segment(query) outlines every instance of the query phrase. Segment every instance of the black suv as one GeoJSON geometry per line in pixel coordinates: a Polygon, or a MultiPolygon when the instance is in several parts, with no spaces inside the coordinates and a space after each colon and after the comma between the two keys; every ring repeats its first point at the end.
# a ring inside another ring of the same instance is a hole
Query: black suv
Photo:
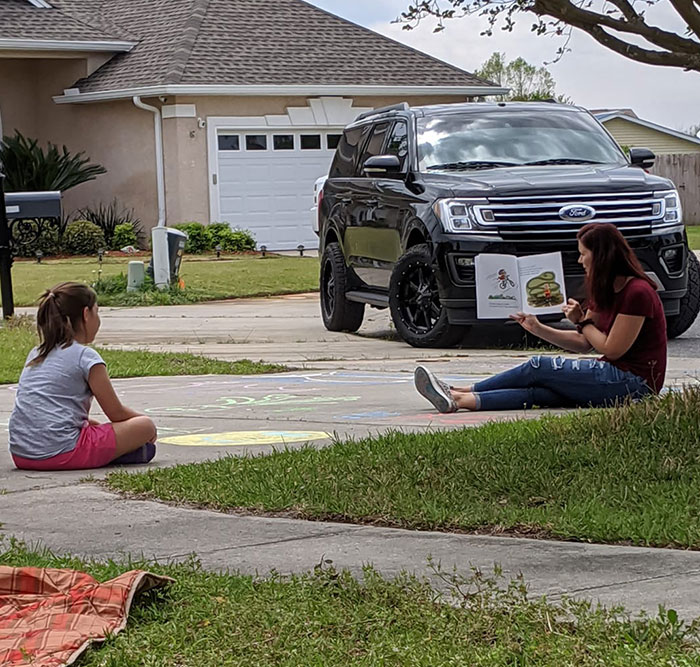
{"type": "Polygon", "coordinates": [[[667,317],[669,337],[676,337],[692,325],[700,309],[700,265],[695,254],[688,249],[678,194],[672,182],[647,172],[655,157],[648,149],[632,148],[628,158],[599,122],[583,108],[545,103],[469,103],[411,108],[405,103],[365,113],[345,129],[318,201],[321,265],[320,280],[322,317],[328,330],[356,331],[362,323],[365,305],[389,309],[397,330],[405,341],[417,347],[442,347],[458,343],[468,326],[477,322],[474,257],[481,252],[520,255],[562,251],[568,295],[582,298],[584,273],[578,262],[576,232],[587,221],[615,223],[637,254],[647,272],[657,281],[667,317]]]}

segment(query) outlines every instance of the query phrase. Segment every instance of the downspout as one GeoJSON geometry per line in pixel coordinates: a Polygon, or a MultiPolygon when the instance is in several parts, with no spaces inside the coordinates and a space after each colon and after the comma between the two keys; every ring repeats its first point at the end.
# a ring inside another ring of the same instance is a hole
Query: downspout
{"type": "Polygon", "coordinates": [[[139,96],[133,96],[132,100],[136,107],[153,113],[154,117],[155,143],[156,169],[158,209],[158,218],[157,227],[165,227],[166,221],[165,188],[164,169],[163,146],[162,124],[161,113],[157,107],[149,105],[143,102],[139,96]]]}

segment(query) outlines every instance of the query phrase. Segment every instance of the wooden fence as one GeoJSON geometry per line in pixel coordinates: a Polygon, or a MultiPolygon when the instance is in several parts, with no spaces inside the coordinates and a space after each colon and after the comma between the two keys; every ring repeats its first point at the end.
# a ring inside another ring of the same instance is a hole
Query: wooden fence
{"type": "Polygon", "coordinates": [[[682,203],[684,220],[687,225],[700,225],[700,153],[693,153],[689,154],[667,154],[657,155],[655,165],[652,172],[658,175],[668,178],[674,182],[678,189],[682,203]]]}

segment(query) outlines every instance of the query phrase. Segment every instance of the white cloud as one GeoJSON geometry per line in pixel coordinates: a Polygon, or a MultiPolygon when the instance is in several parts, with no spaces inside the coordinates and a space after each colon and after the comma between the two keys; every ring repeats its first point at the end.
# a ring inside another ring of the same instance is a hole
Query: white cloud
{"type": "MultiPolygon", "coordinates": [[[[548,65],[558,84],[558,92],[568,95],[578,104],[592,108],[631,107],[643,118],[672,127],[683,129],[700,122],[700,72],[684,72],[679,69],[644,65],[631,61],[604,48],[587,35],[576,31],[570,45],[571,51],[559,63],[548,65]]],[[[475,70],[495,51],[504,51],[509,59],[521,56],[533,64],[541,64],[553,60],[561,43],[559,39],[534,35],[530,30],[533,20],[524,15],[512,33],[497,30],[491,38],[479,36],[485,25],[483,19],[472,17],[448,22],[446,31],[434,33],[432,24],[425,22],[414,30],[406,31],[398,24],[391,23],[401,10],[408,6],[408,0],[356,0],[351,3],[344,0],[311,0],[316,4],[386,35],[469,71],[475,70]]],[[[652,15],[653,20],[664,26],[674,16],[672,9],[662,2],[652,15]]]]}

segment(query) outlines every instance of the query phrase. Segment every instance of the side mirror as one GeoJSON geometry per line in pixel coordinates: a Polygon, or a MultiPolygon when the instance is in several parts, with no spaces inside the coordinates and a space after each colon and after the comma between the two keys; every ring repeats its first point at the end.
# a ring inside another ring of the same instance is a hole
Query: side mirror
{"type": "Polygon", "coordinates": [[[629,158],[632,165],[647,169],[653,167],[656,156],[652,151],[646,148],[630,148],[629,158]]]}
{"type": "Polygon", "coordinates": [[[379,177],[383,176],[390,177],[394,177],[401,174],[401,163],[398,157],[394,155],[380,155],[370,157],[365,161],[362,167],[362,171],[366,176],[375,177],[379,177]]]}

